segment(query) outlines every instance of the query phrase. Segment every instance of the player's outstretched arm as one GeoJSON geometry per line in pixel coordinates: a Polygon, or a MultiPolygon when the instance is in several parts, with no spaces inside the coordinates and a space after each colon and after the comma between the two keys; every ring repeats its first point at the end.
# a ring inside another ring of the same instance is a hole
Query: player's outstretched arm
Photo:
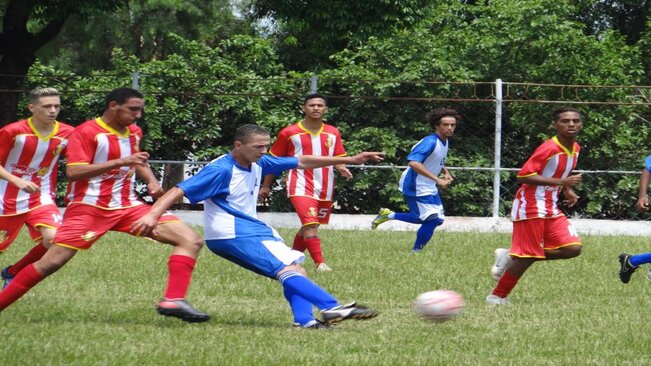
{"type": "Polygon", "coordinates": [[[83,179],[94,177],[122,166],[144,166],[148,163],[149,154],[146,152],[138,152],[123,158],[110,160],[102,163],[86,164],[68,164],[66,168],[66,174],[69,180],[74,181],[74,180],[83,179]]]}
{"type": "Polygon", "coordinates": [[[636,205],[636,209],[640,211],[649,211],[649,201],[647,192],[649,184],[651,180],[651,173],[647,169],[643,169],[640,178],[639,182],[639,186],[638,199],[636,205]]]}
{"type": "Polygon", "coordinates": [[[300,169],[310,169],[341,164],[363,164],[369,161],[378,162],[382,161],[384,158],[384,153],[380,152],[363,152],[354,156],[338,157],[317,156],[303,155],[298,157],[299,162],[297,167],[300,169]]]}
{"type": "MultiPolygon", "coordinates": [[[[159,219],[167,209],[180,200],[184,195],[184,191],[177,187],[171,189],[158,199],[149,212],[132,224],[130,232],[140,236],[145,236],[153,231],[157,224],[159,219]]],[[[155,231],[153,235],[156,235],[155,231]]]]}

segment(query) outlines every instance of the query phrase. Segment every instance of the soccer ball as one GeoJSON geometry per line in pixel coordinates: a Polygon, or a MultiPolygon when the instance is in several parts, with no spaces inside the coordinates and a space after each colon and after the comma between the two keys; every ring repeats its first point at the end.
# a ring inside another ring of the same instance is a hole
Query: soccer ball
{"type": "Polygon", "coordinates": [[[462,296],[456,292],[451,290],[436,290],[423,293],[418,296],[415,301],[415,312],[422,318],[429,321],[442,322],[452,319],[459,315],[463,311],[464,305],[464,301],[462,296]]]}

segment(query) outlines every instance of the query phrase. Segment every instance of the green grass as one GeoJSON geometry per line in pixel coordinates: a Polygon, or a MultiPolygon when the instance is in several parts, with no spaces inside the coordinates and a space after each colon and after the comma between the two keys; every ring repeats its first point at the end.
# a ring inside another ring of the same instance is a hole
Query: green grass
{"type": "MultiPolygon", "coordinates": [[[[153,308],[165,285],[168,248],[162,245],[112,232],[87,251],[79,254],[68,265],[0,314],[0,364],[7,365],[294,365],[602,365],[648,365],[651,284],[640,270],[628,286],[619,283],[617,256],[621,251],[642,252],[651,251],[648,238],[584,237],[584,254],[574,260],[536,263],[513,291],[509,307],[489,308],[483,300],[495,284],[488,273],[493,261],[492,249],[509,243],[509,234],[438,233],[425,251],[415,256],[409,252],[414,233],[406,232],[321,230],[325,253],[334,273],[316,274],[312,262],[306,265],[311,277],[343,302],[355,300],[382,311],[376,320],[343,322],[331,331],[294,330],[290,327],[292,318],[278,283],[252,274],[204,250],[198,262],[188,299],[197,307],[214,316],[210,323],[190,324],[157,315],[153,308]],[[460,318],[444,323],[427,323],[413,315],[412,300],[421,292],[443,288],[452,289],[464,295],[466,307],[460,318]]],[[[15,260],[28,249],[24,233],[0,260],[3,266],[15,260]]],[[[290,239],[294,234],[284,229],[281,233],[290,239]]]]}

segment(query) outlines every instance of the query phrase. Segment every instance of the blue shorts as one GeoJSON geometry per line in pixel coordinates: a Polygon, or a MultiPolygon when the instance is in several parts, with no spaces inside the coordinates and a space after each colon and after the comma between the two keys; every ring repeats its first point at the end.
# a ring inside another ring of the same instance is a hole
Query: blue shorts
{"type": "Polygon", "coordinates": [[[404,198],[409,208],[410,213],[418,216],[420,220],[424,221],[435,215],[442,220],[445,218],[443,205],[440,197],[437,193],[436,195],[422,196],[409,196],[403,195],[404,198]]]}
{"type": "Polygon", "coordinates": [[[305,255],[298,251],[292,249],[277,238],[272,236],[266,237],[249,237],[206,241],[207,247],[214,253],[238,265],[261,275],[271,278],[276,279],[277,273],[288,265],[302,263],[305,259],[305,255]]]}

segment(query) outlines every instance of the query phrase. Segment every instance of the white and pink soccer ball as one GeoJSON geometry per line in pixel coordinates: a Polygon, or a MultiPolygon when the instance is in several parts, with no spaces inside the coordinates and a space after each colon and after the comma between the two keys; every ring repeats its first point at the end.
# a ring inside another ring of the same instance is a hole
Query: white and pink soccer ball
{"type": "Polygon", "coordinates": [[[420,294],[416,299],[414,304],[416,313],[422,318],[430,321],[443,322],[454,318],[460,314],[464,308],[464,301],[462,296],[456,292],[451,290],[436,290],[420,294]]]}

